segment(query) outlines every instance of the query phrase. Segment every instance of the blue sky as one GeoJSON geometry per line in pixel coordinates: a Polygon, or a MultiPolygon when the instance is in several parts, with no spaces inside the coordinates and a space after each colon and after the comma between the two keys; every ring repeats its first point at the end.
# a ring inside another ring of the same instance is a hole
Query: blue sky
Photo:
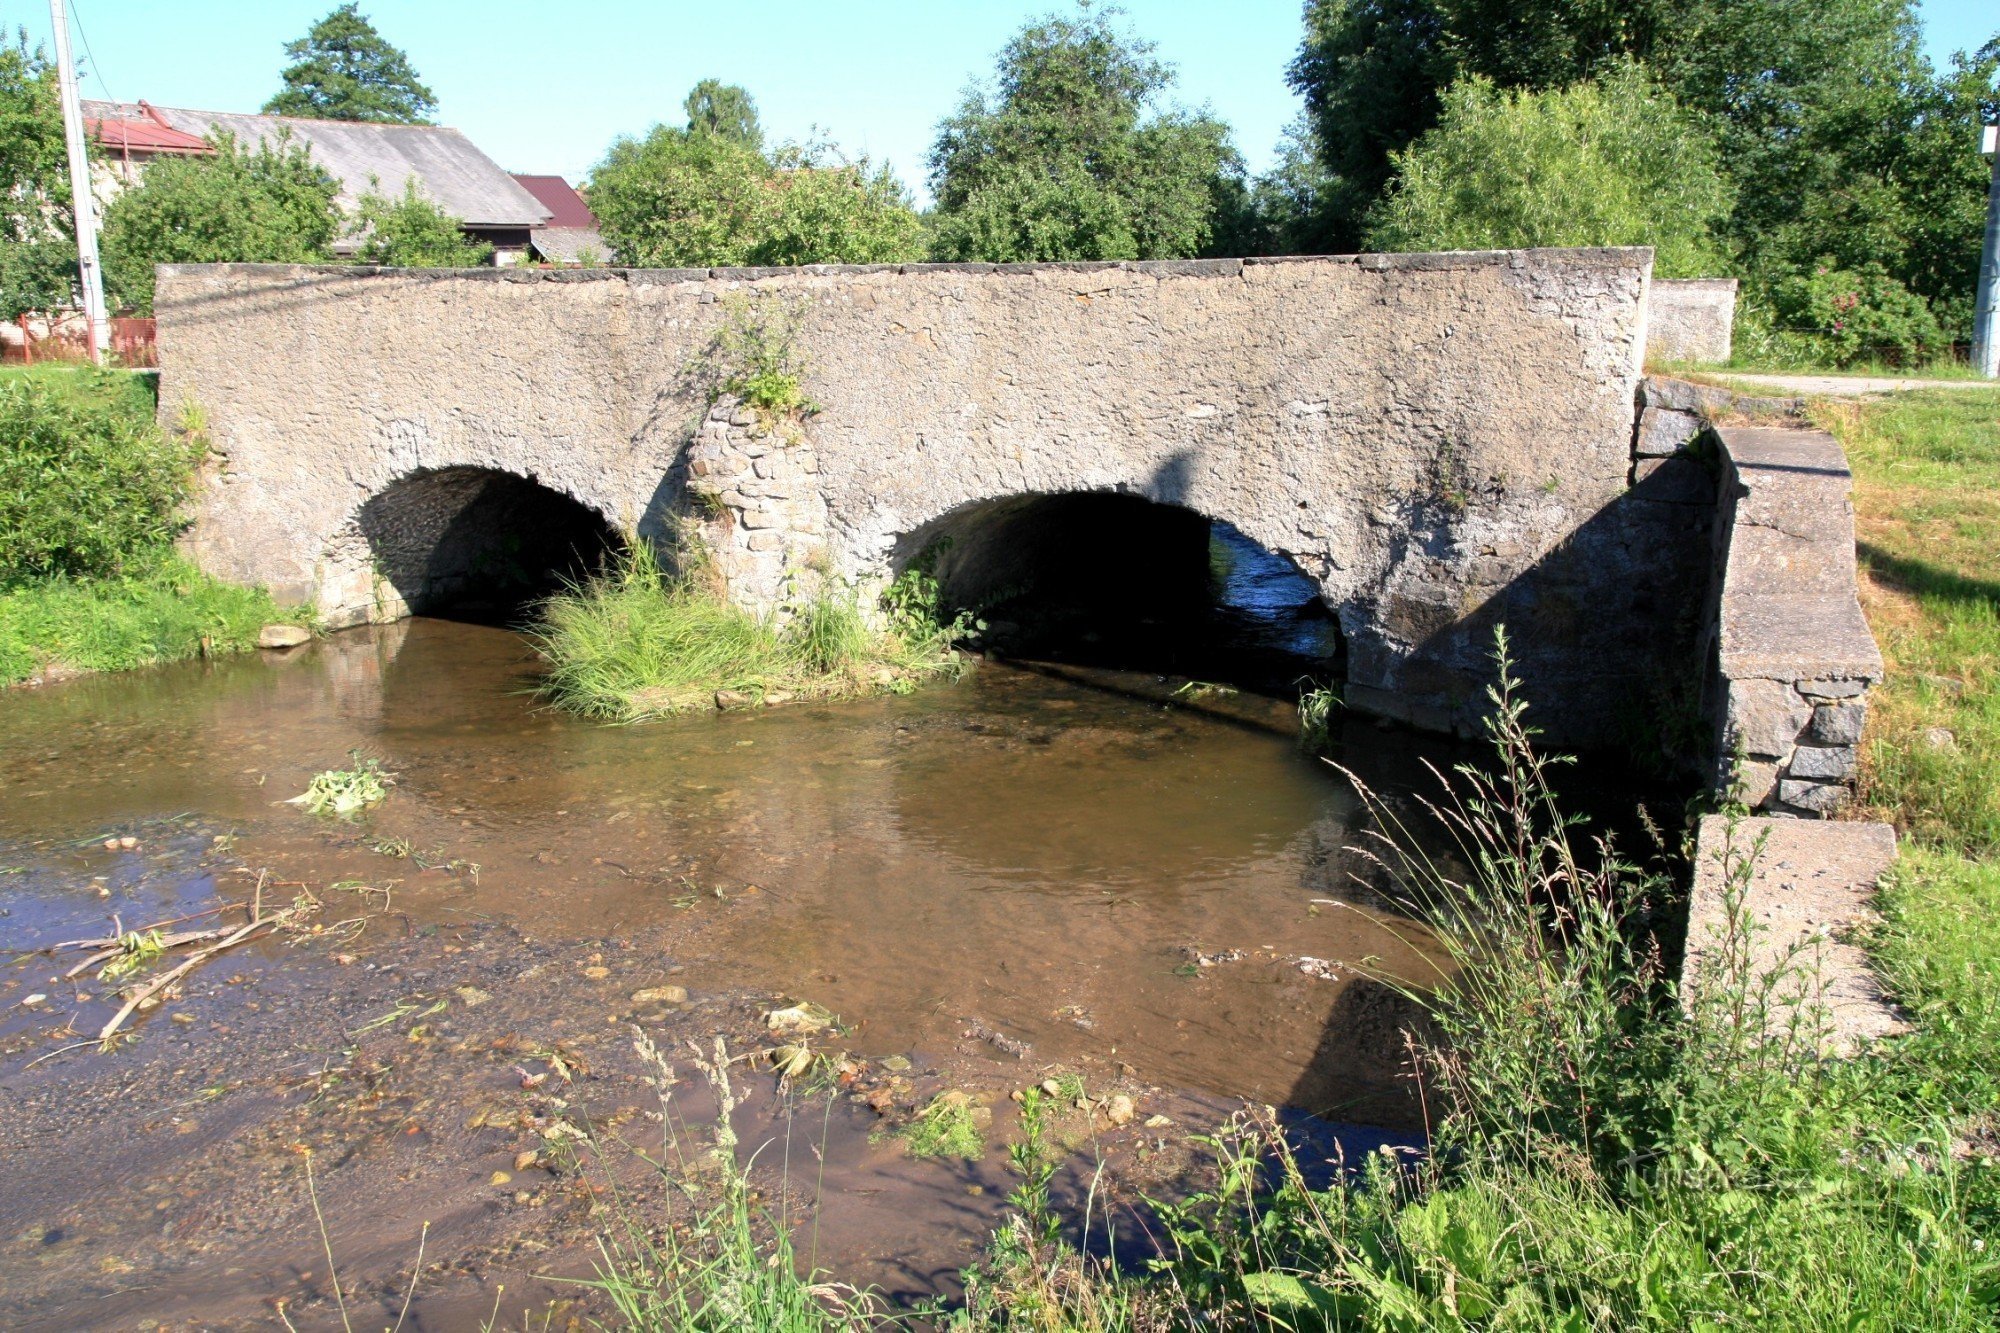
{"type": "MultiPolygon", "coordinates": [[[[937,119],[955,106],[967,82],[990,72],[994,55],[1024,20],[1061,6],[1056,0],[614,0],[564,5],[542,0],[361,0],[387,38],[403,48],[439,98],[441,122],[461,128],[503,167],[582,178],[615,135],[681,119],[680,102],[693,82],[712,75],[750,88],[772,139],[803,138],[816,123],[844,148],[888,158],[906,182],[921,193],[922,155],[937,119]]],[[[84,95],[226,110],[254,110],[277,89],[285,41],[301,36],[336,0],[68,0],[88,47],[84,95]]],[[[1253,170],[1264,168],[1297,103],[1282,77],[1300,36],[1299,0],[1124,0],[1127,21],[1179,70],[1178,100],[1209,106],[1235,128],[1237,143],[1253,170]]],[[[2000,25],[1992,0],[1926,0],[1922,8],[1932,57],[1983,43],[2000,25]]],[[[7,29],[25,23],[32,41],[48,39],[49,11],[41,0],[6,0],[0,7],[7,29]]]]}

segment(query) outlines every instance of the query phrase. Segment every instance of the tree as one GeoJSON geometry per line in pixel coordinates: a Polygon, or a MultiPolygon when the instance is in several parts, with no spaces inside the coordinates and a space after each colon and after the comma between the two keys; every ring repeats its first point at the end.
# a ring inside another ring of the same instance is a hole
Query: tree
{"type": "Polygon", "coordinates": [[[400,196],[391,199],[373,188],[360,199],[351,232],[363,239],[357,256],[364,264],[410,268],[459,268],[485,265],[492,256],[492,245],[468,240],[462,229],[462,221],[421,193],[415,177],[409,177],[400,196]]]}
{"type": "Polygon", "coordinates": [[[1368,215],[1365,238],[1369,247],[1390,250],[1448,250],[1546,246],[1653,245],[1656,276],[1675,277],[1710,275],[1726,266],[1717,235],[1729,216],[1731,189],[1720,174],[1715,147],[1701,126],[1632,63],[1614,66],[1601,80],[1548,91],[1501,91],[1484,77],[1469,77],[1447,90],[1439,123],[1393,160],[1395,182],[1368,215]]]}
{"type": "Polygon", "coordinates": [[[293,62],[281,75],[285,87],[264,105],[267,114],[355,121],[409,124],[428,124],[437,106],[431,90],[419,81],[404,52],[387,42],[352,0],[334,9],[310,29],[305,37],[286,44],[286,54],[293,62]]]}
{"type": "Polygon", "coordinates": [[[907,262],[921,259],[927,249],[924,228],[905,189],[886,162],[875,166],[865,154],[850,161],[826,144],[781,147],[775,155],[775,175],[769,184],[766,215],[759,222],[750,262],[763,267],[836,262],[854,264],[907,262]]]}
{"type": "Polygon", "coordinates": [[[922,224],[888,165],[842,158],[829,144],[783,145],[769,156],[758,150],[754,108],[742,97],[743,116],[721,115],[720,126],[708,124],[702,108],[730,106],[729,88],[709,80],[689,95],[690,127],[655,126],[643,139],[620,137],[593,171],[586,190],[601,231],[622,263],[666,267],[752,266],[909,261],[923,255],[922,224]]]}
{"type": "Polygon", "coordinates": [[[154,289],[154,265],[161,263],[257,262],[304,263],[327,261],[342,221],[335,203],[339,184],[310,158],[307,148],[283,138],[248,153],[227,133],[210,137],[214,154],[164,158],[151,163],[140,185],[121,194],[107,209],[101,239],[107,284],[113,304],[151,312],[154,289]]]}
{"type": "Polygon", "coordinates": [[[713,134],[759,151],[763,148],[763,135],[754,101],[745,88],[710,78],[701,81],[691,90],[684,102],[688,132],[713,134]]]}
{"type": "Polygon", "coordinates": [[[593,171],[586,191],[601,231],[623,264],[659,267],[735,266],[749,263],[764,207],[768,163],[750,146],[726,137],[657,125],[642,139],[620,137],[593,171]]]}
{"type": "Polygon", "coordinates": [[[1892,276],[1937,304],[1963,288],[1964,246],[1944,243],[1982,187],[1964,161],[1941,156],[1942,140],[1968,126],[1983,96],[1990,104],[1992,65],[1969,61],[1941,79],[1922,56],[1912,0],[1308,0],[1305,40],[1288,76],[1305,100],[1332,187],[1323,194],[1331,231],[1347,242],[1359,240],[1364,220],[1395,174],[1394,158],[1437,122],[1449,86],[1477,75],[1501,89],[1547,90],[1602,76],[1622,61],[1640,59],[1678,104],[1709,122],[1736,200],[1725,232],[1755,301],[1778,281],[1805,272],[1828,250],[1849,267],[1879,260],[1892,276]]]}
{"type": "Polygon", "coordinates": [[[941,125],[926,159],[936,207],[932,247],[939,259],[996,261],[1186,257],[1205,252],[1227,229],[1228,209],[1244,188],[1241,160],[1231,145],[1228,127],[1208,114],[1152,107],[1174,80],[1170,68],[1152,59],[1152,46],[1118,31],[1104,13],[1072,20],[1053,16],[1025,27],[1000,54],[993,93],[975,88],[941,125]]]}
{"type": "Polygon", "coordinates": [[[65,142],[54,68],[39,48],[29,48],[24,30],[13,45],[0,45],[0,171],[10,186],[0,198],[0,318],[11,320],[23,313],[66,306],[74,301],[77,267],[65,142]]]}

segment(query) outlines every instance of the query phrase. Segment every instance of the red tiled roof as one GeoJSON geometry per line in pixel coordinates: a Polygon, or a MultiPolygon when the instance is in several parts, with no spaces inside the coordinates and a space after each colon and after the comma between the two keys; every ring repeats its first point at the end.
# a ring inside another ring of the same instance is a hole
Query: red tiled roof
{"type": "Polygon", "coordinates": [[[172,128],[145,101],[136,104],[142,116],[132,118],[87,118],[86,131],[105,148],[114,151],[138,151],[151,153],[196,154],[212,152],[212,147],[204,139],[172,128]]]}
{"type": "Polygon", "coordinates": [[[513,178],[551,212],[552,216],[543,226],[555,228],[596,228],[597,221],[583,198],[561,176],[514,174],[513,178]]]}

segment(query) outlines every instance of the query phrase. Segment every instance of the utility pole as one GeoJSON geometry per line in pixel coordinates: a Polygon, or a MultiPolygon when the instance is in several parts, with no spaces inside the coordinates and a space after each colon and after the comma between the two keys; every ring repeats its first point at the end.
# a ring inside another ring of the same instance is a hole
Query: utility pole
{"type": "Polygon", "coordinates": [[[1975,369],[1987,379],[2000,379],[2000,126],[1983,126],[1982,149],[1993,161],[1981,262],[1975,301],[1973,364],[1975,369]]]}
{"type": "Polygon", "coordinates": [[[50,0],[74,211],[80,275],[86,314],[89,322],[93,361],[101,365],[110,342],[109,329],[98,250],[96,212],[85,148],[84,127],[70,42],[65,0],[50,0]]]}

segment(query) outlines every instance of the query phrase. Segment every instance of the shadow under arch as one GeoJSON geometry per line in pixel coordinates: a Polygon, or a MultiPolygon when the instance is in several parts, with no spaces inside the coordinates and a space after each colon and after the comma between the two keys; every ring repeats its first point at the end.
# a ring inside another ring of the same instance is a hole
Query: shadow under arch
{"type": "Polygon", "coordinates": [[[1337,620],[1312,580],[1284,555],[1267,550],[1232,525],[1188,507],[1120,489],[1019,493],[966,503],[900,536],[890,555],[895,573],[924,568],[936,575],[944,613],[969,612],[983,623],[979,646],[1013,657],[1199,679],[1294,700],[1300,679],[1337,680],[1344,664],[1344,645],[1337,620]]]}
{"type": "Polygon", "coordinates": [[[362,505],[355,520],[375,570],[378,602],[392,591],[408,613],[492,623],[512,622],[533,602],[597,571],[624,546],[621,537],[598,511],[530,476],[474,465],[412,471],[386,486],[362,505]]]}

